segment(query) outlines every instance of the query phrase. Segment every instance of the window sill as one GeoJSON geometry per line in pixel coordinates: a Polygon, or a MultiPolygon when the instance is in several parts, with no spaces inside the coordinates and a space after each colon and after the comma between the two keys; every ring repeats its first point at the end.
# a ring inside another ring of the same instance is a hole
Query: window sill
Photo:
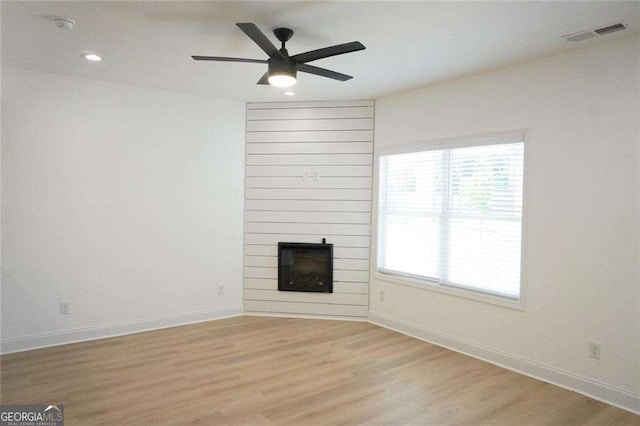
{"type": "Polygon", "coordinates": [[[526,310],[522,298],[515,300],[465,289],[439,285],[428,281],[382,274],[376,271],[372,274],[374,279],[378,280],[412,287],[416,288],[464,298],[525,312],[526,310]]]}

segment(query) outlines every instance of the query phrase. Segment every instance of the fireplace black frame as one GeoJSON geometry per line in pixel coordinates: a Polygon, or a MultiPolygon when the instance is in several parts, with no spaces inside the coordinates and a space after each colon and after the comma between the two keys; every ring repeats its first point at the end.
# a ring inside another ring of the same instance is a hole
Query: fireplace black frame
{"type": "Polygon", "coordinates": [[[311,292],[329,293],[333,293],[333,244],[329,244],[325,243],[323,238],[323,243],[302,243],[280,242],[278,244],[278,291],[284,291],[311,292]],[[316,290],[307,288],[307,289],[296,288],[296,289],[288,288],[288,284],[284,282],[285,277],[282,266],[282,252],[286,249],[301,249],[322,250],[328,253],[329,261],[326,272],[326,276],[328,283],[323,289],[316,290]]]}

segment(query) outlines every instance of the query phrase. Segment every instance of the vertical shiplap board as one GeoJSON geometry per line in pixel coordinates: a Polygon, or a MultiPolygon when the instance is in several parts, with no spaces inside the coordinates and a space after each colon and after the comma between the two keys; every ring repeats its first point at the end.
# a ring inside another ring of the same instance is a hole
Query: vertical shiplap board
{"type": "Polygon", "coordinates": [[[372,180],[374,101],[341,101],[326,102],[248,103],[247,110],[244,263],[244,304],[246,312],[360,318],[366,318],[368,309],[371,200],[372,180]],[[282,292],[277,291],[277,242],[301,242],[320,243],[323,238],[334,245],[334,294],[282,292]]]}

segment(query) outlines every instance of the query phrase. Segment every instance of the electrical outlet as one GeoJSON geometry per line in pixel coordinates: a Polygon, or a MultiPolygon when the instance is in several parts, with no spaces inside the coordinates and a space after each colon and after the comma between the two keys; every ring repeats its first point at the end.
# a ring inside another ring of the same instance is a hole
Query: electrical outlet
{"type": "Polygon", "coordinates": [[[589,342],[588,345],[589,357],[596,359],[600,359],[601,355],[601,345],[598,343],[593,342],[589,342]]]}
{"type": "Polygon", "coordinates": [[[69,302],[60,302],[59,307],[59,314],[62,315],[69,315],[70,313],[70,306],[69,302]]]}
{"type": "Polygon", "coordinates": [[[220,296],[224,295],[224,285],[218,285],[218,295],[220,296]]]}
{"type": "Polygon", "coordinates": [[[384,302],[385,300],[385,293],[384,291],[380,291],[379,296],[379,300],[384,302]]]}

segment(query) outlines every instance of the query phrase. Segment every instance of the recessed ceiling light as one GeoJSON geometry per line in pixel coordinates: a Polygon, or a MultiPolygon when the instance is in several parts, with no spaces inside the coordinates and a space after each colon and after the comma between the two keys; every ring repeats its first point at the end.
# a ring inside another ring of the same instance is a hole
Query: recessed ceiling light
{"type": "Polygon", "coordinates": [[[295,92],[291,91],[286,91],[285,90],[284,95],[289,96],[294,96],[295,94],[295,92]]]}
{"type": "Polygon", "coordinates": [[[103,59],[99,56],[95,54],[91,53],[83,53],[81,56],[90,61],[94,62],[98,62],[102,60],[103,59]]]}
{"type": "Polygon", "coordinates": [[[54,18],[53,21],[57,27],[61,29],[70,30],[74,27],[75,23],[74,21],[69,19],[63,18],[54,18]]]}

